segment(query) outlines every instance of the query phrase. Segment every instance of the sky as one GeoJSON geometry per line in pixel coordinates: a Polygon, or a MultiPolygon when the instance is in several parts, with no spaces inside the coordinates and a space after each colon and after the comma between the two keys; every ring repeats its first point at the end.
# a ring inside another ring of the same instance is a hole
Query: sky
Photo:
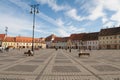
{"type": "Polygon", "coordinates": [[[120,0],[0,0],[0,34],[5,33],[5,27],[8,27],[8,32],[6,33],[10,36],[27,36],[31,37],[32,36],[33,24],[33,14],[30,14],[31,9],[30,5],[40,4],[39,5],[38,7],[39,13],[36,14],[35,18],[35,37],[46,37],[52,34],[63,37],[70,36],[70,34],[79,33],[85,33],[96,32],[100,31],[100,29],[112,27],[118,27],[120,24],[120,0]]]}

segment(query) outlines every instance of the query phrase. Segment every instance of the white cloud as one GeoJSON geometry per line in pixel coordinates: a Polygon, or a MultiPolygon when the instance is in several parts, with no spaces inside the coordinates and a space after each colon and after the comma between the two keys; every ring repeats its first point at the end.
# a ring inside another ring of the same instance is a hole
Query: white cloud
{"type": "Polygon", "coordinates": [[[30,8],[30,6],[27,6],[29,5],[19,0],[8,0],[11,2],[24,9],[25,9],[29,10],[30,8]]]}
{"type": "Polygon", "coordinates": [[[73,19],[78,21],[82,21],[84,19],[82,17],[77,14],[77,10],[76,9],[72,9],[70,10],[65,13],[66,15],[67,16],[73,19]]]}
{"type": "Polygon", "coordinates": [[[100,0],[100,3],[104,5],[104,8],[114,11],[118,11],[120,8],[120,0],[103,0],[105,1],[100,0]]]}
{"type": "Polygon", "coordinates": [[[65,31],[67,30],[60,28],[58,28],[57,31],[60,36],[69,36],[69,33],[65,31]]]}
{"type": "MultiPolygon", "coordinates": [[[[8,15],[4,14],[0,14],[1,19],[0,20],[0,24],[3,26],[7,26],[8,28],[8,32],[13,34],[14,33],[16,35],[24,33],[23,30],[25,30],[29,29],[31,25],[30,22],[29,22],[26,20],[19,18],[18,18],[14,16],[14,17],[10,15],[6,14],[8,15]]],[[[31,28],[32,28],[32,27],[31,26],[31,28]]]]}
{"type": "Polygon", "coordinates": [[[103,17],[102,20],[103,24],[104,24],[109,20],[105,17],[103,17]]]}
{"type": "MultiPolygon", "coordinates": [[[[110,26],[110,27],[114,25],[114,26],[118,26],[120,22],[120,0],[105,0],[102,2],[100,3],[103,4],[104,8],[102,9],[106,9],[112,11],[113,11],[117,12],[112,15],[110,16],[112,17],[107,18],[109,22],[104,25],[105,26],[110,26]]],[[[108,13],[108,15],[109,15],[109,14],[108,13]]]]}
{"type": "Polygon", "coordinates": [[[72,25],[68,27],[69,32],[70,32],[73,33],[71,32],[78,33],[82,32],[86,29],[84,28],[79,28],[72,25]]]}
{"type": "Polygon", "coordinates": [[[93,1],[92,4],[94,5],[90,5],[88,4],[90,3],[88,3],[84,5],[89,5],[89,6],[84,6],[86,7],[82,6],[83,8],[87,8],[89,13],[91,13],[87,16],[83,18],[86,20],[86,19],[93,20],[93,21],[99,18],[101,18],[103,25],[104,26],[109,26],[118,25],[119,22],[120,24],[120,0],[91,0],[93,1]],[[113,14],[112,15],[107,12],[104,11],[107,10],[113,11],[117,12],[113,14]],[[111,17],[108,17],[109,16],[111,17]]]}
{"type": "Polygon", "coordinates": [[[79,28],[72,25],[71,22],[67,24],[70,24],[68,25],[65,26],[65,25],[61,18],[58,18],[57,20],[56,18],[56,22],[58,25],[57,31],[60,36],[68,36],[72,33],[78,33],[86,31],[85,30],[85,28],[79,28]]]}
{"type": "Polygon", "coordinates": [[[88,19],[93,20],[95,20],[101,17],[105,17],[105,13],[103,11],[103,6],[102,5],[98,5],[92,12],[91,10],[91,13],[88,17],[88,19]]]}
{"type": "Polygon", "coordinates": [[[66,5],[58,5],[56,2],[56,0],[36,0],[36,1],[41,3],[42,4],[49,4],[47,5],[53,9],[51,10],[58,11],[64,10],[68,8],[70,8],[66,5]]]}
{"type": "Polygon", "coordinates": [[[56,19],[56,23],[57,23],[59,27],[60,25],[60,27],[64,25],[64,22],[59,18],[60,19],[56,19]]]}
{"type": "Polygon", "coordinates": [[[111,20],[113,20],[119,23],[120,23],[120,10],[118,11],[113,15],[112,14],[111,20]]]}
{"type": "Polygon", "coordinates": [[[114,26],[115,22],[110,21],[108,22],[104,25],[103,24],[103,28],[109,28],[114,26]]]}

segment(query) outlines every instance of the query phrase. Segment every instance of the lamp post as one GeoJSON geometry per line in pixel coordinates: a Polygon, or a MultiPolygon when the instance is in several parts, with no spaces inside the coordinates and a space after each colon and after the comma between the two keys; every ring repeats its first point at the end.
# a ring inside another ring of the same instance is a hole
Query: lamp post
{"type": "Polygon", "coordinates": [[[32,47],[31,49],[33,52],[34,55],[34,34],[35,22],[35,14],[39,13],[39,12],[38,8],[39,4],[35,4],[33,5],[29,5],[31,6],[31,10],[30,13],[33,14],[33,27],[32,40],[32,47]]]}

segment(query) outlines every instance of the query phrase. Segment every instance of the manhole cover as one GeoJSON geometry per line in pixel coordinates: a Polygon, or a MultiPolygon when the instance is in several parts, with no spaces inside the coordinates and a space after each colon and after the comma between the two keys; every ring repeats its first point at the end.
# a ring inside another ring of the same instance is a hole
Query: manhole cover
{"type": "Polygon", "coordinates": [[[120,69],[109,65],[94,65],[96,66],[91,66],[94,68],[99,71],[120,71],[120,69]]]}
{"type": "Polygon", "coordinates": [[[12,67],[11,67],[5,70],[6,71],[19,71],[28,72],[32,72],[39,66],[37,65],[17,65],[12,67]]]}
{"type": "Polygon", "coordinates": [[[77,67],[73,66],[53,66],[52,72],[80,72],[80,71],[77,67]]]}

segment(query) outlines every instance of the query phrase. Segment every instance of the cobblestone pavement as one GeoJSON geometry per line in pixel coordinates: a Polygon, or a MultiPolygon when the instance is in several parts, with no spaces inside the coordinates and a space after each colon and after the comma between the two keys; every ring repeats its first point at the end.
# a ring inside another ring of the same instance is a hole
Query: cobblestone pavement
{"type": "Polygon", "coordinates": [[[28,50],[22,49],[23,50],[18,50],[14,49],[16,50],[11,50],[8,52],[6,52],[0,53],[0,80],[120,80],[120,50],[101,50],[83,51],[84,52],[89,52],[91,56],[83,55],[80,57],[78,57],[78,53],[80,53],[76,50],[72,50],[72,52],[68,52],[70,51],[60,49],[56,51],[55,49],[42,49],[35,51],[35,55],[33,56],[27,56],[23,54],[23,53],[28,50]]]}

